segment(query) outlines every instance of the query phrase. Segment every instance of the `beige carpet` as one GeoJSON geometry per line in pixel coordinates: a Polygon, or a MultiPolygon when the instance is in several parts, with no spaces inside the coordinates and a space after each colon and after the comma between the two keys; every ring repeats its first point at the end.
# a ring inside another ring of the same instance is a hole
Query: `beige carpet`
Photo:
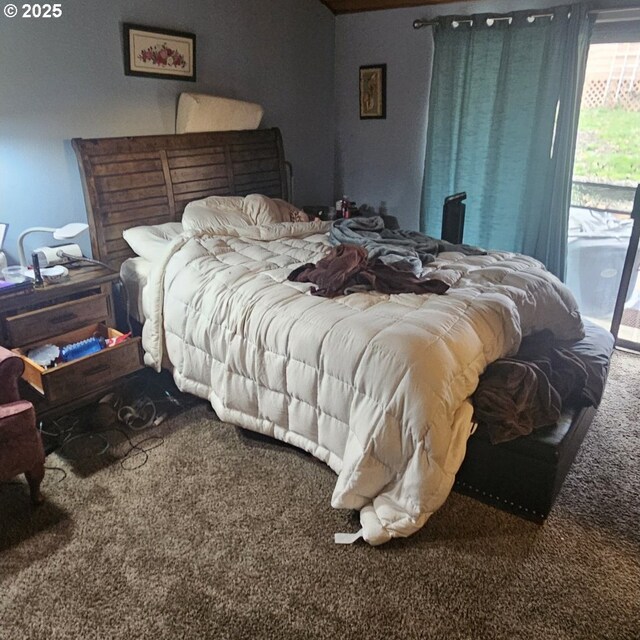
{"type": "Polygon", "coordinates": [[[200,405],[161,426],[166,443],[149,453],[147,465],[129,472],[117,461],[106,459],[78,464],[51,455],[48,464],[63,466],[70,475],[60,483],[56,472],[49,473],[44,486],[48,503],[32,512],[24,485],[0,485],[0,639],[30,638],[253,638],[330,639],[409,638],[446,639],[588,639],[637,640],[640,636],[640,356],[616,353],[606,396],[549,520],[542,528],[454,493],[419,534],[375,549],[361,543],[345,548],[332,543],[334,532],[358,530],[356,514],[331,510],[330,499],[335,478],[328,468],[291,448],[247,438],[239,429],[218,423],[208,407],[200,405]]]}

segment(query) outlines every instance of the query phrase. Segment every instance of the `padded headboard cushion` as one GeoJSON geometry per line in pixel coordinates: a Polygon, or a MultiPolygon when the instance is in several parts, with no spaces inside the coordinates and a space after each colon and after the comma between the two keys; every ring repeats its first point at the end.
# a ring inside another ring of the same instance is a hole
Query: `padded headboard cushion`
{"type": "Polygon", "coordinates": [[[94,258],[116,267],[134,254],[122,237],[123,230],[135,226],[180,221],[187,202],[213,195],[245,195],[259,193],[275,198],[289,199],[281,132],[275,129],[194,133],[190,134],[91,139],[73,139],[72,144],[78,159],[83,185],[94,258]]]}
{"type": "Polygon", "coordinates": [[[181,93],[179,100],[176,121],[176,133],[180,134],[184,133],[208,131],[248,130],[258,129],[265,110],[258,104],[202,94],[190,93],[181,93]]]}

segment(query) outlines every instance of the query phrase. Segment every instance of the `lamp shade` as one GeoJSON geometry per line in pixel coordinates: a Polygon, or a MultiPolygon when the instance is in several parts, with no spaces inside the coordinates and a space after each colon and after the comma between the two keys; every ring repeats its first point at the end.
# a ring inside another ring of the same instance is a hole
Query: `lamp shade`
{"type": "Polygon", "coordinates": [[[56,229],[53,233],[54,239],[58,240],[74,238],[75,237],[84,231],[88,229],[88,224],[84,223],[70,223],[60,228],[56,229]]]}

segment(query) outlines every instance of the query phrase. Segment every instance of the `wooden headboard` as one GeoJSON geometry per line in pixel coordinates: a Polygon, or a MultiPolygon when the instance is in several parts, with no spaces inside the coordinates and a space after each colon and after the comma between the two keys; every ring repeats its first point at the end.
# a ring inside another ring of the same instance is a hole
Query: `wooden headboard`
{"type": "Polygon", "coordinates": [[[280,131],[275,129],[95,139],[73,139],[72,144],[79,162],[90,228],[93,257],[116,267],[134,254],[122,237],[122,230],[135,226],[179,221],[188,202],[212,195],[245,195],[256,192],[272,197],[288,199],[287,181],[282,141],[280,131]]]}

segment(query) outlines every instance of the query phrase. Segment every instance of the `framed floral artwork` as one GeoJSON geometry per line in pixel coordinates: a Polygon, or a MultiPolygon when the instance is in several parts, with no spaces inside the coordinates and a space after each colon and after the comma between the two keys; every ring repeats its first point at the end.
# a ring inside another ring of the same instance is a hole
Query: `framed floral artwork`
{"type": "Polygon", "coordinates": [[[123,23],[125,75],[196,81],[196,34],[171,30],[123,23]]]}
{"type": "Polygon", "coordinates": [[[386,118],[386,64],[380,64],[376,65],[361,66],[359,70],[359,89],[360,119],[382,119],[386,118]]]}

